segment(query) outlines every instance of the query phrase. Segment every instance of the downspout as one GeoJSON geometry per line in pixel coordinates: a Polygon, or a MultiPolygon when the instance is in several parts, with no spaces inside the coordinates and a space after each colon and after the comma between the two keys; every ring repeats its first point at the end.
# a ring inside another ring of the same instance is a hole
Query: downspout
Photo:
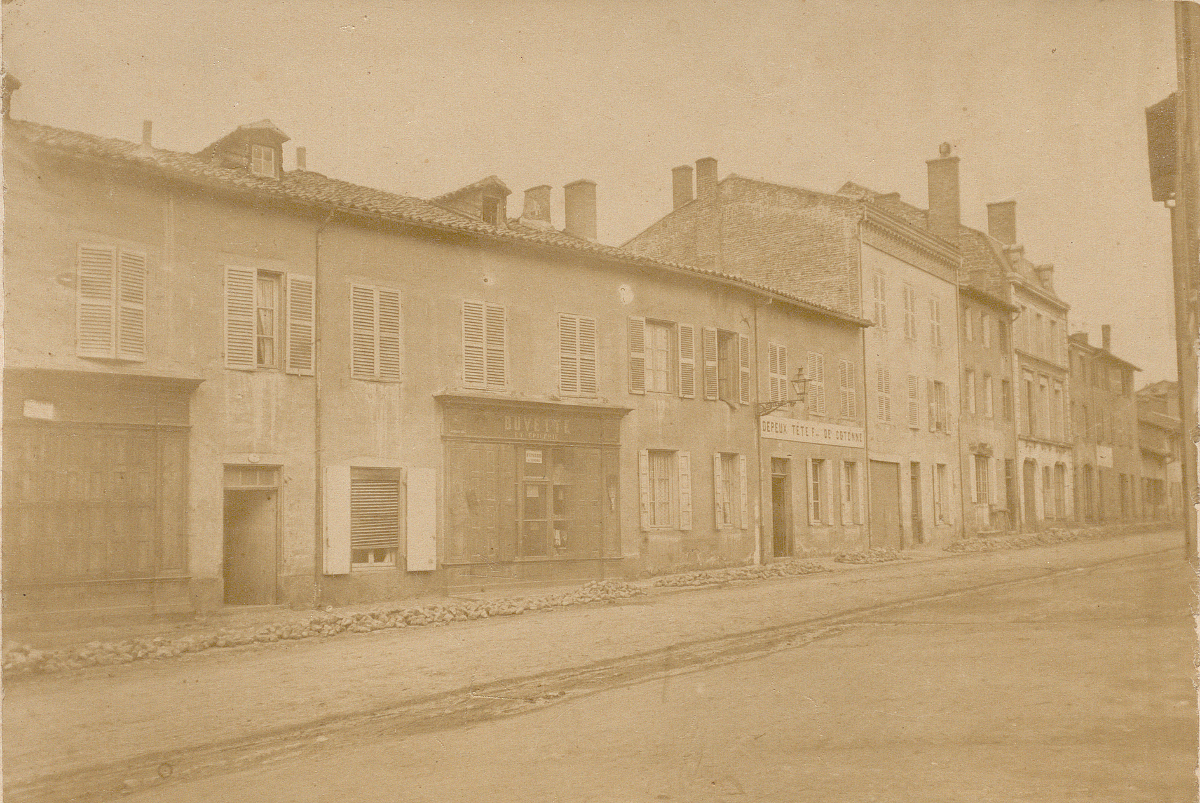
{"type": "Polygon", "coordinates": [[[753,304],[754,354],[754,391],[753,406],[755,431],[754,435],[758,469],[757,470],[758,502],[755,518],[755,552],[754,565],[762,565],[764,561],[762,517],[765,508],[763,482],[763,461],[761,427],[759,414],[761,391],[760,387],[759,334],[758,315],[759,303],[753,304]]]}
{"type": "MultiPolygon", "coordinates": [[[[867,328],[860,328],[860,338],[863,372],[863,410],[865,474],[864,489],[864,503],[866,508],[865,523],[867,531],[867,547],[872,549],[873,515],[873,507],[871,503],[871,492],[872,488],[870,450],[870,408],[868,391],[869,387],[866,335],[867,328]]],[[[862,254],[862,229],[865,218],[865,208],[860,204],[859,214],[857,222],[857,277],[859,289],[860,313],[865,304],[863,297],[865,287],[862,254]]],[[[877,320],[874,325],[878,325],[877,320]]]]}
{"type": "Polygon", "coordinates": [[[320,352],[323,328],[321,324],[321,301],[320,260],[321,236],[337,210],[332,207],[324,220],[317,228],[314,235],[314,343],[313,347],[314,431],[315,515],[314,591],[313,606],[318,607],[322,599],[323,559],[324,548],[323,525],[323,474],[321,440],[321,385],[320,352]]]}

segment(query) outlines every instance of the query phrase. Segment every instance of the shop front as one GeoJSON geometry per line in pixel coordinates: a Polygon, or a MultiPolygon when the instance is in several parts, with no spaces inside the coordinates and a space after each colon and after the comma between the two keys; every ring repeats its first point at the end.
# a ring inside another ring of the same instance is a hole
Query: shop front
{"type": "Polygon", "coordinates": [[[626,408],[485,400],[474,397],[441,396],[445,458],[445,542],[442,562],[450,589],[517,583],[545,583],[619,575],[621,571],[619,476],[620,424],[626,408]]]}

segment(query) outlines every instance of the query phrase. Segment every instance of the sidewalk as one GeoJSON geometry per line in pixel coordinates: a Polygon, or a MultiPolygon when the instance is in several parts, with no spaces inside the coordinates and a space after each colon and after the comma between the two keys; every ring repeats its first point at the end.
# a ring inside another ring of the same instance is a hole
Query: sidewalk
{"type": "Polygon", "coordinates": [[[37,778],[99,765],[124,764],[133,776],[155,770],[138,758],[179,751],[383,709],[480,684],[578,667],[690,642],[994,583],[1039,576],[1045,572],[1181,547],[1181,536],[1174,530],[1013,551],[942,556],[866,566],[837,564],[837,571],[677,593],[665,589],[621,602],[454,623],[448,626],[395,629],[205,651],[170,659],[31,676],[6,683],[4,710],[4,773],[6,786],[25,784],[37,778]]]}

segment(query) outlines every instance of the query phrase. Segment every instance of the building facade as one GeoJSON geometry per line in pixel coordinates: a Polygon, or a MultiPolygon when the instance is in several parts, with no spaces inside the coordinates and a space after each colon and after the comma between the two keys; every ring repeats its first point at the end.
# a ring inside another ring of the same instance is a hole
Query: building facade
{"type": "Polygon", "coordinates": [[[1141,517],[1150,520],[1162,520],[1177,519],[1182,512],[1182,476],[1179,408],[1177,383],[1161,381],[1146,386],[1136,392],[1138,423],[1138,445],[1141,453],[1142,499],[1141,517]]]}

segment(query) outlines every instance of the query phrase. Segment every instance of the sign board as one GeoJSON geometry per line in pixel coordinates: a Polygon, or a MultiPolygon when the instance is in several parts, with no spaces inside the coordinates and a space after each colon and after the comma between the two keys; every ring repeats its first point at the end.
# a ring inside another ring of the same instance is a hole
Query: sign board
{"type": "Polygon", "coordinates": [[[865,447],[865,433],[863,428],[822,422],[806,421],[764,415],[760,420],[760,436],[764,438],[825,445],[859,448],[865,447]]]}
{"type": "Polygon", "coordinates": [[[1096,461],[1098,466],[1110,468],[1114,467],[1113,458],[1113,450],[1111,446],[1096,445],[1096,461]]]}

